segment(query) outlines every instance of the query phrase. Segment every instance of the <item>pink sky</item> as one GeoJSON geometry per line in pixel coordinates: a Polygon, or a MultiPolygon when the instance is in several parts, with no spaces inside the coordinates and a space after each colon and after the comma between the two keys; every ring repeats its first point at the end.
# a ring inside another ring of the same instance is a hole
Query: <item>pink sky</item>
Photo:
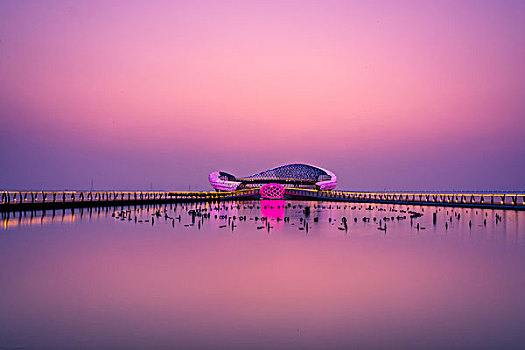
{"type": "Polygon", "coordinates": [[[6,1],[0,2],[0,119],[2,124],[0,188],[87,188],[92,178],[97,188],[158,188],[167,189],[208,188],[207,173],[220,168],[242,176],[289,162],[307,162],[330,169],[338,175],[342,189],[491,189],[524,190],[525,150],[525,44],[524,3],[520,1],[375,1],[191,1],[185,2],[163,1],[62,1],[32,2],[6,1]]]}

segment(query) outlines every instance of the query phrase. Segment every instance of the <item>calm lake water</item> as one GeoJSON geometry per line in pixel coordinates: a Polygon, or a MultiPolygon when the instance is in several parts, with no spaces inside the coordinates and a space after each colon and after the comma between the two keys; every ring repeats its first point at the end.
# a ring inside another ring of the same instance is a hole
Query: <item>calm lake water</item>
{"type": "Polygon", "coordinates": [[[525,341],[525,212],[390,205],[289,201],[252,201],[131,208],[109,208],[13,215],[3,220],[0,232],[0,349],[97,349],[118,348],[135,349],[210,348],[241,349],[311,349],[368,348],[438,349],[523,348],[525,341]]]}

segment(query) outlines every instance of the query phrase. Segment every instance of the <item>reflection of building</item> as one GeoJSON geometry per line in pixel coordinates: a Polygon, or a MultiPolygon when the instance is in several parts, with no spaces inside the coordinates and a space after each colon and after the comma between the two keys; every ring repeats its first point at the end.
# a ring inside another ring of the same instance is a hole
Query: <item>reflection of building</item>
{"type": "Polygon", "coordinates": [[[265,184],[272,183],[277,183],[289,187],[329,190],[334,189],[337,183],[337,178],[334,173],[324,169],[310,165],[302,164],[289,164],[268,170],[246,177],[237,178],[233,175],[223,171],[218,171],[212,172],[209,176],[209,180],[212,187],[218,191],[230,191],[248,188],[259,188],[265,184]]]}
{"type": "Polygon", "coordinates": [[[278,219],[276,218],[282,219],[284,218],[285,206],[285,200],[274,200],[262,199],[260,205],[261,217],[264,217],[272,219],[278,219]]]}

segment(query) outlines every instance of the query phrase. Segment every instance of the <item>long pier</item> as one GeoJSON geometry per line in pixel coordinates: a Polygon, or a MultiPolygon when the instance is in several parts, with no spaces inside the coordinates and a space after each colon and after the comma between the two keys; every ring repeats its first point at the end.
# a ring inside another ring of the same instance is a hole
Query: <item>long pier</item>
{"type": "MultiPolygon", "coordinates": [[[[44,210],[91,207],[118,206],[157,204],[183,202],[210,202],[230,200],[259,199],[259,189],[245,189],[231,192],[199,191],[4,191],[0,192],[1,197],[0,212],[44,210]]],[[[295,188],[285,188],[285,198],[315,201],[337,201],[363,203],[373,203],[419,205],[445,206],[517,210],[525,210],[525,193],[412,193],[380,192],[323,191],[295,188]]]]}
{"type": "Polygon", "coordinates": [[[372,203],[395,204],[418,205],[460,207],[485,208],[490,209],[525,210],[525,193],[445,193],[423,192],[419,193],[405,192],[363,192],[341,191],[318,191],[306,189],[286,189],[286,193],[291,197],[309,199],[332,201],[338,201],[362,203],[372,203]]]}
{"type": "Polygon", "coordinates": [[[253,198],[258,194],[258,190],[241,190],[232,192],[192,191],[5,191],[1,192],[1,197],[0,212],[57,209],[114,206],[139,205],[185,202],[219,201],[228,200],[237,200],[249,198],[253,198]]]}

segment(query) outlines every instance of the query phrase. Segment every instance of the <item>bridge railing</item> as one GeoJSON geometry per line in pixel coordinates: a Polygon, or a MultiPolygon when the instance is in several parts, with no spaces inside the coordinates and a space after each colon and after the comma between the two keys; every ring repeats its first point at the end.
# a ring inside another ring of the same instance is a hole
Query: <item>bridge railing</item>
{"type": "MultiPolygon", "coordinates": [[[[200,200],[221,200],[257,196],[259,189],[245,189],[231,192],[197,191],[0,191],[1,204],[32,203],[98,202],[125,201],[200,200]]],[[[525,194],[521,193],[426,193],[380,192],[322,191],[308,189],[286,188],[286,193],[291,195],[330,200],[372,201],[381,202],[426,203],[440,205],[459,205],[470,204],[509,207],[507,206],[525,207],[525,194]]]]}
{"type": "Polygon", "coordinates": [[[43,203],[78,202],[98,202],[124,200],[136,200],[140,199],[149,200],[166,198],[166,192],[154,191],[3,191],[1,194],[1,204],[29,203],[43,203]]]}
{"type": "Polygon", "coordinates": [[[505,206],[525,206],[525,194],[521,193],[406,193],[363,192],[339,191],[319,191],[307,189],[287,188],[286,193],[292,195],[332,199],[343,199],[357,201],[373,201],[396,202],[432,203],[437,205],[442,204],[476,204],[481,205],[488,204],[496,206],[500,205],[505,206]]]}
{"type": "Polygon", "coordinates": [[[158,201],[174,199],[186,200],[191,199],[201,199],[205,200],[252,196],[258,194],[257,190],[250,189],[231,192],[199,191],[4,191],[0,192],[1,200],[1,204],[32,203],[49,203],[82,202],[97,202],[120,201],[158,201]]]}

